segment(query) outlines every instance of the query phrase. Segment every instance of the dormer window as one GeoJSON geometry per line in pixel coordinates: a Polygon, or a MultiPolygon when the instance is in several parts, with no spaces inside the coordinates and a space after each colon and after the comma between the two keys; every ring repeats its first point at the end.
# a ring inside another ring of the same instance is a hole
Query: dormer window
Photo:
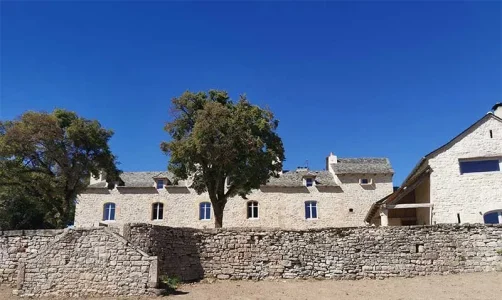
{"type": "Polygon", "coordinates": [[[164,187],[164,180],[162,179],[158,179],[157,182],[157,189],[163,189],[164,187]]]}
{"type": "Polygon", "coordinates": [[[313,186],[313,180],[314,182],[313,178],[305,178],[305,184],[308,188],[309,187],[313,186]]]}
{"type": "Polygon", "coordinates": [[[371,185],[372,183],[372,179],[370,178],[361,178],[360,180],[360,184],[363,185],[371,185]]]}

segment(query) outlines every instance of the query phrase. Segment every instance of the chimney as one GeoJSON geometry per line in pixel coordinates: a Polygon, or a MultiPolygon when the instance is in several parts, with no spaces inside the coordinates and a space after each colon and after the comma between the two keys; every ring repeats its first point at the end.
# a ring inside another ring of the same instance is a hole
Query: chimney
{"type": "Polygon", "coordinates": [[[304,166],[298,166],[296,170],[296,172],[304,172],[308,171],[308,167],[304,166]]]}
{"type": "Polygon", "coordinates": [[[337,156],[335,155],[331,152],[327,158],[326,156],[326,170],[327,170],[334,174],[334,172],[332,168],[331,169],[331,164],[336,164],[337,162],[337,156]]]}
{"type": "Polygon", "coordinates": [[[502,102],[499,102],[495,104],[492,108],[494,115],[500,118],[502,118],[502,102]]]}
{"type": "Polygon", "coordinates": [[[90,184],[93,184],[105,181],[106,179],[106,173],[104,171],[100,171],[99,176],[98,178],[95,178],[91,173],[90,178],[90,184]]]}

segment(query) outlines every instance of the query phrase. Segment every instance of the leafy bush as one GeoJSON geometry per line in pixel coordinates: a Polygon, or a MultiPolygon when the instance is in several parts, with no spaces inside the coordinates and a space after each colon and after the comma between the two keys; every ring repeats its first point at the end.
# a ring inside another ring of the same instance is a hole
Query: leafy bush
{"type": "Polygon", "coordinates": [[[161,287],[165,289],[170,292],[175,291],[180,283],[181,281],[181,279],[177,276],[171,276],[163,275],[161,276],[160,277],[161,287]]]}

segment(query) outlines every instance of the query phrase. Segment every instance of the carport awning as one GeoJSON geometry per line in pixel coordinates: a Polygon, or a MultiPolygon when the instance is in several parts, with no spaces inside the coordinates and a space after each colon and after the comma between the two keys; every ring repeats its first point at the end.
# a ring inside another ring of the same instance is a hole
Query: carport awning
{"type": "Polygon", "coordinates": [[[431,167],[426,167],[420,174],[416,176],[414,180],[410,183],[397,191],[383,202],[384,205],[396,204],[407,195],[411,192],[415,190],[423,181],[429,177],[431,171],[431,167]]]}

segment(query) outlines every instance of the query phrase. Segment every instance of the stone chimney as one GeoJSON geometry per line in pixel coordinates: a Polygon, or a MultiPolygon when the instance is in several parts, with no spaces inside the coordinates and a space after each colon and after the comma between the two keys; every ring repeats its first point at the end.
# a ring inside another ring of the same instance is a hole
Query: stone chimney
{"type": "Polygon", "coordinates": [[[337,162],[337,156],[335,155],[331,152],[327,158],[326,156],[326,170],[330,171],[333,175],[334,173],[334,171],[331,166],[332,164],[336,164],[337,162]]]}
{"type": "Polygon", "coordinates": [[[502,102],[499,102],[495,104],[492,108],[494,115],[500,118],[502,118],[502,102]]]}
{"type": "Polygon", "coordinates": [[[98,178],[95,178],[91,173],[90,178],[90,184],[100,183],[101,182],[106,181],[106,173],[104,171],[100,171],[99,176],[98,178]]]}

